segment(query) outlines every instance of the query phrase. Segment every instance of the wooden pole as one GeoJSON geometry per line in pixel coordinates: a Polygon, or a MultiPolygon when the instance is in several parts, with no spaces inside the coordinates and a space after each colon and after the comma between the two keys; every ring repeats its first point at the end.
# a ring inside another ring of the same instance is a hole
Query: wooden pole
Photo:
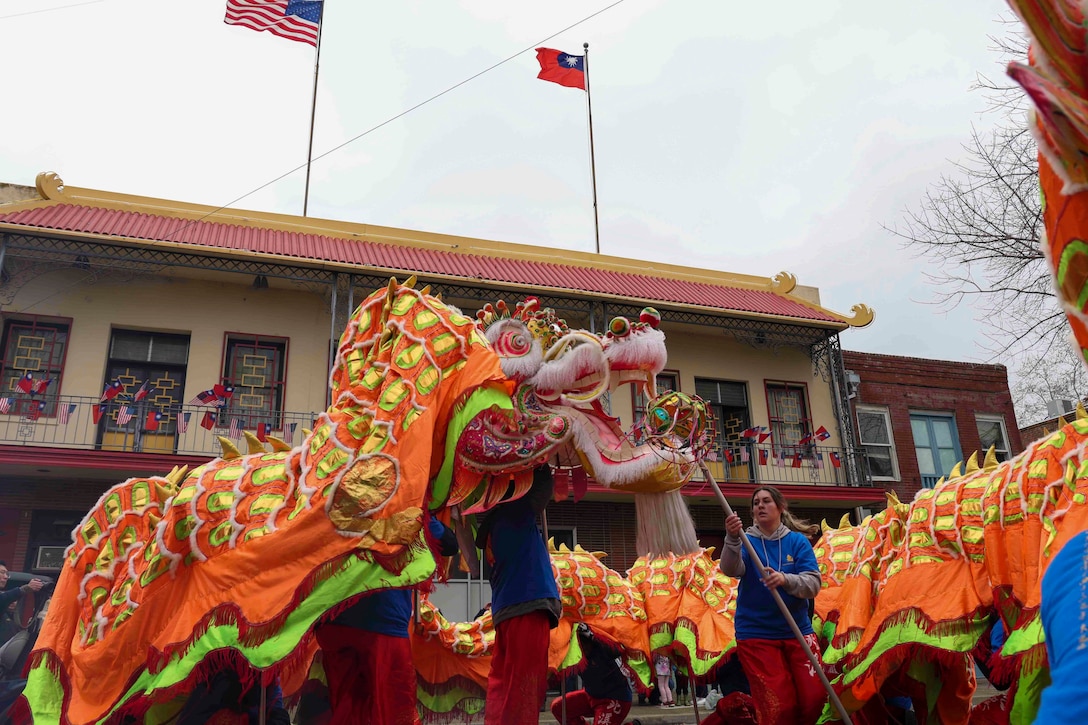
{"type": "MultiPolygon", "coordinates": [[[[843,723],[847,725],[852,725],[852,720],[827,678],[818,659],[810,648],[777,588],[769,588],[773,598],[790,627],[791,631],[808,657],[810,664],[820,679],[826,690],[830,701],[837,711],[843,723]]],[[[705,463],[701,464],[705,479],[709,481],[714,492],[727,516],[734,514],[731,507],[705,463]]],[[[748,552],[751,562],[760,562],[761,560],[746,533],[742,529],[741,534],[742,544],[748,552]]]]}

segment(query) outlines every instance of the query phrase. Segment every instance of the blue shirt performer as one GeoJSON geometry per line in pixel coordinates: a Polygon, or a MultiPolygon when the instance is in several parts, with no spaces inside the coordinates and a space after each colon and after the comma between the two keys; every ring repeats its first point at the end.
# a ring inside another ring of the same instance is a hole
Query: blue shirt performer
{"type": "MultiPolygon", "coordinates": [[[[416,725],[420,722],[416,704],[416,675],[411,653],[409,627],[413,612],[413,591],[409,589],[386,589],[364,596],[317,629],[329,690],[329,702],[332,712],[331,722],[341,724],[387,723],[391,725],[416,725]]],[[[455,534],[437,519],[428,517],[427,526],[430,539],[437,543],[435,554],[452,557],[458,550],[455,534]]]]}
{"type": "Polygon", "coordinates": [[[532,487],[522,498],[496,506],[485,518],[477,535],[477,543],[491,564],[492,614],[496,630],[496,642],[489,676],[485,707],[485,725],[536,725],[546,693],[547,682],[549,631],[557,625],[562,612],[550,557],[536,521],[554,494],[554,481],[550,467],[545,464],[534,469],[532,487]]]}
{"type": "Polygon", "coordinates": [[[760,560],[753,562],[741,543],[742,522],[735,513],[725,521],[727,535],[720,564],[723,574],[740,578],[736,614],[737,655],[749,681],[759,722],[810,725],[817,721],[826,699],[822,683],[773,598],[771,589],[778,591],[812,651],[820,655],[809,617],[809,602],[820,590],[821,582],[815,555],[807,537],[814,527],[793,517],[782,494],[772,486],[762,486],[753,493],[752,506],[755,524],[746,530],[760,560]]]}
{"type": "Polygon", "coordinates": [[[1085,696],[1084,677],[1088,667],[1088,565],[1088,532],[1080,532],[1067,543],[1049,564],[1042,582],[1041,616],[1050,670],[1051,684],[1043,690],[1040,709],[1034,723],[1088,723],[1088,700],[1085,696]]]}

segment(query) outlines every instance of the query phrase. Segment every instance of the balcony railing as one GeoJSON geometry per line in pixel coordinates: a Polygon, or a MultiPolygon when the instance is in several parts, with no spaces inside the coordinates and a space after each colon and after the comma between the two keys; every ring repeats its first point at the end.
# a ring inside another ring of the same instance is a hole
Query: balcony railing
{"type": "Polygon", "coordinates": [[[873,486],[864,449],[854,449],[814,445],[784,446],[732,443],[718,450],[717,461],[707,463],[711,474],[720,482],[762,483],[825,486],[873,486]],[[851,470],[863,473],[859,480],[850,476],[851,470]]]}
{"type": "Polygon", "coordinates": [[[175,455],[218,455],[221,451],[217,435],[240,440],[239,448],[245,452],[242,431],[274,436],[294,445],[302,441],[302,428],[312,428],[316,413],[265,411],[179,404],[163,406],[117,399],[106,402],[96,423],[94,415],[101,402],[96,398],[76,396],[13,396],[7,393],[8,412],[0,412],[0,445],[19,445],[97,451],[149,453],[175,455]]]}

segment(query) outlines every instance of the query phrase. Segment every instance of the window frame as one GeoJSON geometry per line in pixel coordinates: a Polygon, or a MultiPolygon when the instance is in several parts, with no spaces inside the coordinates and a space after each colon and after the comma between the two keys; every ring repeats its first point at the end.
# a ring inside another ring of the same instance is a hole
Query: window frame
{"type": "MultiPolygon", "coordinates": [[[[959,422],[954,411],[927,410],[921,409],[909,409],[908,414],[911,425],[911,442],[912,448],[918,468],[918,474],[923,483],[923,487],[933,487],[924,485],[927,477],[937,480],[942,477],[947,477],[949,472],[943,472],[938,468],[938,473],[934,475],[921,473],[921,464],[917,459],[917,442],[914,435],[913,424],[915,418],[926,419],[931,440],[931,451],[936,454],[940,447],[935,447],[932,435],[932,420],[937,419],[945,419],[950,421],[950,429],[953,442],[956,462],[964,462],[962,443],[960,439],[958,426],[959,422]]],[[[935,462],[939,463],[939,455],[934,455],[935,462]]]]}
{"type": "Polygon", "coordinates": [[[901,482],[901,472],[898,462],[897,452],[890,414],[890,409],[886,406],[866,404],[858,404],[854,410],[857,417],[858,433],[858,444],[863,450],[867,446],[887,446],[890,450],[893,473],[892,477],[873,475],[871,466],[869,472],[870,478],[875,481],[901,482]],[[888,435],[889,444],[867,443],[862,440],[862,427],[859,422],[861,413],[872,414],[878,414],[883,417],[888,435]]]}
{"type": "MultiPolygon", "coordinates": [[[[811,405],[808,393],[808,384],[804,382],[790,381],[775,379],[763,379],[768,425],[771,431],[771,450],[773,455],[783,450],[793,454],[800,452],[807,456],[812,449],[812,444],[785,443],[781,441],[775,429],[776,418],[772,417],[771,391],[773,387],[780,387],[788,390],[795,389],[800,391],[802,404],[804,408],[801,426],[802,430],[799,440],[813,432],[813,425],[811,415],[811,405]]],[[[778,418],[779,423],[782,424],[782,419],[778,418]]]]}
{"type": "MultiPolygon", "coordinates": [[[[1005,446],[1004,455],[1004,459],[998,458],[999,462],[1013,458],[1013,454],[1004,415],[995,413],[975,413],[976,431],[979,432],[981,447],[981,433],[978,429],[980,423],[997,423],[1005,446]]],[[[995,446],[995,454],[1000,452],[995,446]]],[[[979,452],[985,453],[983,450],[979,452]]]]}
{"type": "MultiPolygon", "coordinates": [[[[640,420],[645,414],[646,409],[645,404],[649,402],[649,399],[642,400],[642,407],[639,406],[640,398],[645,398],[642,392],[637,386],[631,386],[631,391],[632,419],[636,421],[640,420]]],[[[664,377],[671,377],[675,382],[675,386],[669,389],[677,392],[681,391],[680,384],[680,374],[678,370],[668,369],[664,369],[655,377],[655,386],[657,386],[657,381],[664,377]]],[[[658,392],[655,394],[659,395],[662,393],[658,392]]]]}
{"type": "MultiPolygon", "coordinates": [[[[11,323],[30,323],[32,330],[39,325],[62,326],[66,327],[66,338],[59,365],[53,378],[52,368],[47,368],[46,372],[53,382],[43,395],[42,399],[46,401],[46,407],[40,414],[39,418],[54,418],[56,414],[57,402],[61,393],[61,387],[72,337],[73,318],[60,316],[11,313],[2,313],[0,317],[0,375],[5,370],[6,358],[6,346],[11,323]]],[[[27,414],[16,405],[24,398],[16,398],[7,415],[21,416],[27,414]]],[[[14,391],[0,390],[0,396],[9,398],[8,393],[14,391]]]]}
{"type": "Polygon", "coordinates": [[[272,419],[271,430],[281,430],[284,423],[288,386],[290,337],[283,336],[233,331],[224,332],[219,374],[219,383],[226,385],[232,385],[235,393],[222,410],[224,415],[220,417],[220,427],[228,427],[225,423],[231,416],[240,417],[268,417],[272,419]],[[280,387],[280,399],[278,409],[272,408],[260,413],[244,412],[250,410],[236,405],[240,399],[241,391],[245,386],[224,373],[233,372],[228,369],[232,344],[238,342],[258,346],[262,343],[282,344],[282,378],[270,387],[274,402],[276,385],[280,387]]]}

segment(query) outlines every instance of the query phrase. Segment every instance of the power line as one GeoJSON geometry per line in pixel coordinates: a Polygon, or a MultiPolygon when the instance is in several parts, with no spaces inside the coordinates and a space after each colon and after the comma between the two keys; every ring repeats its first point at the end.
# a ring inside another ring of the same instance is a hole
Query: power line
{"type": "MultiPolygon", "coordinates": [[[[625,2],[625,0],[616,1],[570,25],[543,38],[465,79],[385,120],[361,133],[314,157],[311,161],[317,161],[339,150],[381,128],[430,103],[460,87],[492,71],[517,57],[562,34],[625,2]]],[[[269,186],[306,167],[305,162],[293,168],[223,205],[214,209],[198,219],[190,221],[173,233],[167,241],[176,241],[176,236],[192,225],[205,219],[218,212],[231,207],[243,199],[269,186]]]]}
{"type": "Polygon", "coordinates": [[[60,10],[104,2],[107,0],[88,0],[90,1],[66,5],[30,11],[10,15],[0,16],[0,20],[5,19],[31,15],[60,10]]]}

